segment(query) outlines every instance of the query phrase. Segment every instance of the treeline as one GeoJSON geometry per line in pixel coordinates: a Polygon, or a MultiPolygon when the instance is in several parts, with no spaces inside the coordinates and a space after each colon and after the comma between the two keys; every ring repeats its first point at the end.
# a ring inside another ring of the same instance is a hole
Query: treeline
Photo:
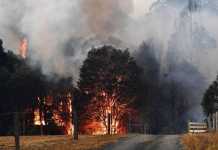
{"type": "Polygon", "coordinates": [[[202,105],[204,112],[207,117],[211,114],[215,113],[216,112],[218,108],[217,109],[218,105],[217,106],[218,102],[218,74],[216,78],[212,83],[211,83],[206,91],[205,90],[204,96],[202,100],[202,105]]]}
{"type": "MultiPolygon", "coordinates": [[[[41,70],[40,65],[32,67],[29,64],[29,59],[24,59],[10,51],[6,51],[3,47],[3,43],[0,39],[0,134],[5,135],[12,134],[14,127],[14,112],[19,112],[20,120],[20,125],[25,134],[39,134],[41,129],[34,128],[34,109],[39,108],[40,114],[42,111],[48,113],[43,113],[44,115],[45,121],[50,120],[50,130],[48,126],[44,133],[49,132],[52,134],[57,134],[58,130],[52,130],[57,128],[51,120],[51,108],[45,105],[47,96],[53,96],[55,101],[54,104],[61,100],[66,99],[66,95],[74,90],[72,78],[62,78],[54,74],[53,76],[47,77],[43,74],[41,70]],[[25,127],[22,126],[25,125],[25,127]]],[[[57,105],[53,105],[53,107],[57,107],[57,105]]],[[[65,114],[64,113],[65,117],[69,114],[65,114]]]]}
{"type": "Polygon", "coordinates": [[[194,112],[192,112],[197,105],[199,105],[199,100],[201,97],[201,93],[199,89],[204,85],[204,79],[201,75],[196,68],[186,61],[178,61],[176,56],[173,50],[166,53],[166,57],[164,61],[160,61],[162,56],[157,53],[159,51],[151,44],[143,43],[139,48],[135,54],[135,58],[137,62],[137,64],[143,68],[143,90],[144,92],[140,100],[137,104],[145,123],[146,123],[151,133],[182,133],[187,131],[187,124],[188,120],[197,119],[193,117],[194,112]]]}
{"type": "MultiPolygon", "coordinates": [[[[172,70],[177,68],[185,66],[189,72],[199,74],[189,64],[171,65],[171,70],[164,74],[161,71],[161,66],[160,62],[155,54],[155,49],[151,46],[145,43],[142,44],[132,57],[127,50],[120,50],[110,46],[105,46],[98,48],[92,48],[88,54],[80,71],[80,79],[78,83],[78,89],[73,86],[72,78],[63,78],[55,75],[47,77],[41,72],[40,65],[33,67],[29,66],[28,59],[24,60],[10,51],[6,52],[3,47],[1,41],[0,50],[0,99],[1,103],[0,108],[0,114],[17,111],[23,112],[30,108],[34,108],[37,97],[42,98],[52,94],[56,99],[57,102],[64,98],[60,96],[66,95],[71,92],[76,105],[80,127],[80,132],[86,132],[86,128],[91,128],[94,126],[87,124],[87,120],[103,121],[107,129],[107,122],[104,122],[108,116],[98,115],[106,113],[103,109],[99,109],[103,106],[107,108],[107,113],[110,112],[117,120],[121,120],[119,130],[125,130],[121,127],[129,128],[130,124],[136,122],[142,124],[145,129],[151,133],[176,133],[185,131],[187,120],[187,112],[190,106],[189,99],[190,91],[188,86],[180,80],[172,78],[172,70]],[[105,105],[105,98],[117,100],[110,101],[105,105]],[[113,104],[111,108],[107,107],[113,104]]],[[[13,120],[0,116],[0,133],[9,134],[13,126],[13,120]]],[[[48,107],[41,109],[46,112],[48,107]]],[[[117,132],[114,128],[111,132],[117,132]]],[[[46,117],[49,118],[49,112],[46,117]]],[[[114,123],[116,126],[116,119],[114,123]]]]}

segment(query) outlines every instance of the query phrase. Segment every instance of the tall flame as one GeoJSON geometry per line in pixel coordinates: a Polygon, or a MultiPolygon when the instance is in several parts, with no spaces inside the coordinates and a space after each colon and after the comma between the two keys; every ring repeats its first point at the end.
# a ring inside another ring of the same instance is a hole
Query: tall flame
{"type": "Polygon", "coordinates": [[[124,133],[125,131],[125,126],[122,125],[124,114],[128,111],[127,104],[125,103],[120,103],[118,100],[117,94],[114,92],[112,95],[104,91],[102,91],[98,93],[98,95],[93,98],[90,103],[87,107],[87,111],[90,117],[91,112],[91,116],[88,121],[84,123],[83,129],[85,133],[96,135],[111,134],[117,134],[124,133]]]}
{"type": "Polygon", "coordinates": [[[26,59],[27,55],[28,46],[28,42],[26,38],[23,38],[20,43],[19,50],[19,55],[24,59],[26,59]]]}
{"type": "Polygon", "coordinates": [[[42,102],[40,98],[39,97],[37,98],[38,102],[38,105],[34,111],[34,125],[43,125],[43,126],[47,125],[45,122],[46,120],[44,116],[46,116],[45,112],[39,109],[41,108],[39,107],[40,103],[42,103],[47,107],[53,108],[49,111],[52,113],[52,120],[54,121],[55,125],[62,128],[65,134],[70,135],[72,135],[74,131],[73,128],[74,127],[72,123],[72,97],[69,93],[66,97],[68,98],[66,99],[62,99],[57,103],[54,102],[54,97],[50,96],[46,96],[45,98],[45,102],[42,102]]]}

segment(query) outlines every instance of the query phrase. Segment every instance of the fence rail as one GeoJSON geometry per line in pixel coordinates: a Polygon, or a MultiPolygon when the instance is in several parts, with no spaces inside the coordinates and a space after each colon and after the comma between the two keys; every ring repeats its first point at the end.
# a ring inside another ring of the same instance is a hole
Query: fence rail
{"type": "Polygon", "coordinates": [[[206,123],[191,122],[188,123],[189,133],[204,133],[208,132],[208,127],[206,123]]]}

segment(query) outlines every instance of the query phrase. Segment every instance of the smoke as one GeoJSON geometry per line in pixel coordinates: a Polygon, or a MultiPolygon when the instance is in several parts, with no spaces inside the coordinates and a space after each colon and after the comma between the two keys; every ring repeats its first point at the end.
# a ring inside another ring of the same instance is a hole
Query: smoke
{"type": "Polygon", "coordinates": [[[126,41],[131,42],[129,43],[139,45],[143,40],[152,45],[156,57],[159,62],[161,71],[160,80],[176,81],[179,84],[183,84],[183,87],[189,91],[186,98],[190,107],[186,115],[186,118],[197,120],[202,120],[203,115],[200,103],[205,90],[208,86],[215,78],[218,71],[218,68],[215,67],[218,62],[217,56],[218,54],[217,48],[218,34],[217,28],[218,22],[218,2],[203,0],[161,0],[153,3],[152,7],[150,7],[149,12],[143,16],[128,24],[121,36],[126,41]]]}
{"type": "MultiPolygon", "coordinates": [[[[199,1],[199,8],[191,13],[188,6],[188,0],[152,0],[144,2],[143,0],[45,0],[21,0],[17,1],[11,0],[0,0],[0,37],[4,42],[4,46],[17,52],[20,42],[23,38],[27,38],[29,50],[28,57],[31,61],[32,65],[40,63],[45,74],[50,75],[54,73],[63,76],[73,76],[77,82],[79,74],[79,69],[90,47],[105,44],[113,44],[117,46],[133,48],[132,53],[142,41],[151,42],[155,50],[156,57],[161,65],[161,70],[162,74],[167,74],[175,80],[185,80],[188,85],[194,82],[187,82],[191,79],[196,79],[196,76],[187,71],[175,69],[169,70],[172,63],[178,65],[186,62],[194,67],[206,79],[206,84],[201,85],[200,89],[204,88],[214,79],[218,69],[214,67],[218,62],[216,57],[218,53],[217,49],[218,33],[217,29],[218,21],[218,17],[217,2],[204,0],[199,1]]],[[[194,101],[200,103],[200,96],[195,96],[194,101]]],[[[198,95],[202,95],[202,90],[194,89],[191,90],[196,90],[198,95]]]]}
{"type": "Polygon", "coordinates": [[[193,0],[191,7],[188,0],[184,1],[176,0],[174,1],[168,0],[156,3],[152,6],[151,11],[144,20],[147,24],[148,30],[140,31],[146,36],[145,40],[149,40],[152,39],[153,43],[157,50],[156,54],[161,66],[161,70],[162,76],[167,75],[168,80],[172,80],[183,84],[185,88],[189,90],[187,99],[189,103],[189,111],[187,115],[191,118],[198,120],[202,120],[202,110],[200,104],[205,90],[215,77],[217,73],[217,68],[215,67],[218,62],[216,57],[218,53],[217,48],[217,43],[218,39],[216,27],[218,24],[218,10],[214,8],[218,3],[204,0],[199,1],[193,0]]]}
{"type": "MultiPolygon", "coordinates": [[[[132,0],[128,0],[124,2],[121,0],[112,0],[108,1],[96,0],[73,0],[46,0],[48,1],[41,0],[37,1],[31,0],[20,0],[15,2],[12,0],[5,1],[1,0],[0,3],[1,8],[0,13],[1,20],[0,23],[0,37],[5,41],[4,45],[17,53],[18,45],[23,38],[28,38],[29,54],[28,58],[32,59],[32,64],[39,63],[42,65],[43,72],[48,75],[54,73],[63,76],[74,76],[76,81],[78,78],[80,65],[85,58],[87,53],[87,49],[96,44],[102,43],[103,38],[106,44],[109,40],[107,38],[116,34],[127,24],[128,16],[131,12],[133,8],[132,0]],[[70,57],[65,55],[66,48],[70,48],[73,51],[70,57]],[[76,45],[68,44],[70,43],[74,43],[76,45]]],[[[116,43],[119,39],[114,38],[116,43]]]]}
{"type": "Polygon", "coordinates": [[[97,35],[101,37],[110,36],[110,35],[115,33],[120,29],[125,26],[126,22],[128,18],[128,14],[131,13],[133,5],[131,0],[127,0],[124,2],[121,0],[109,0],[105,1],[99,0],[92,0],[86,1],[88,0],[82,0],[81,2],[81,6],[84,17],[86,19],[86,23],[87,27],[91,33],[95,33],[97,35]]]}

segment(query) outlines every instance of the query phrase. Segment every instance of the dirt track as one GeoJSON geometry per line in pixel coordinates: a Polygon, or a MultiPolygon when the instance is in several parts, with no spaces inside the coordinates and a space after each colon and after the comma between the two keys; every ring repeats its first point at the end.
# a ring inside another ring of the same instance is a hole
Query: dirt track
{"type": "Polygon", "coordinates": [[[118,142],[117,143],[106,146],[103,150],[181,150],[180,140],[180,136],[178,135],[137,135],[133,136],[133,135],[125,139],[121,140],[118,142]]]}

